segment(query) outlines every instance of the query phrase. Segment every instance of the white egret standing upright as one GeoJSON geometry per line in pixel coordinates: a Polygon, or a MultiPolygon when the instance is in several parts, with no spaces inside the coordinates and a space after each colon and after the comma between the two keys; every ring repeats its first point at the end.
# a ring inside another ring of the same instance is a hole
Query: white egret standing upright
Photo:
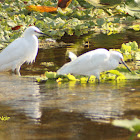
{"type": "Polygon", "coordinates": [[[127,66],[123,60],[123,58],[122,54],[116,51],[109,51],[105,49],[101,48],[99,49],[95,49],[97,50],[90,51],[76,58],[72,61],[66,64],[60,68],[57,72],[57,73],[61,75],[65,74],[69,74],[69,73],[77,75],[86,75],[88,76],[95,75],[99,80],[100,72],[111,70],[114,69],[121,63],[125,65],[129,71],[131,71],[127,66]]]}
{"type": "Polygon", "coordinates": [[[12,70],[12,72],[16,72],[19,76],[20,74],[20,68],[22,64],[26,62],[29,63],[31,63],[36,60],[35,59],[37,55],[38,51],[38,38],[35,36],[39,35],[41,35],[45,34],[41,32],[38,28],[34,26],[31,26],[25,30],[23,34],[23,37],[19,38],[15,40],[4,49],[0,54],[0,71],[5,71],[12,70]]]}

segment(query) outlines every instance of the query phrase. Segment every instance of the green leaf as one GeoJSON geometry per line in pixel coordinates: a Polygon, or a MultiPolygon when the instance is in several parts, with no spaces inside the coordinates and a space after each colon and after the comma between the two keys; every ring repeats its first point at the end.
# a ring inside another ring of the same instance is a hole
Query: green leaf
{"type": "Polygon", "coordinates": [[[105,22],[104,18],[98,18],[96,21],[96,22],[98,26],[102,26],[105,22]]]}
{"type": "Polygon", "coordinates": [[[45,76],[49,79],[54,79],[58,78],[58,76],[56,72],[50,72],[46,71],[45,74],[45,76]]]}
{"type": "Polygon", "coordinates": [[[133,41],[131,44],[131,49],[135,51],[139,50],[138,49],[138,45],[136,41],[133,41]]]}
{"type": "Polygon", "coordinates": [[[7,21],[7,25],[12,27],[16,26],[16,25],[14,21],[10,20],[11,21],[7,21]]]}
{"type": "Polygon", "coordinates": [[[126,119],[122,120],[115,120],[111,123],[115,126],[116,126],[128,129],[128,130],[137,132],[140,131],[140,119],[134,118],[136,119],[130,120],[126,119]]]}
{"type": "Polygon", "coordinates": [[[36,80],[38,83],[42,83],[47,81],[49,79],[45,76],[39,76],[41,77],[37,77],[36,80]]]}

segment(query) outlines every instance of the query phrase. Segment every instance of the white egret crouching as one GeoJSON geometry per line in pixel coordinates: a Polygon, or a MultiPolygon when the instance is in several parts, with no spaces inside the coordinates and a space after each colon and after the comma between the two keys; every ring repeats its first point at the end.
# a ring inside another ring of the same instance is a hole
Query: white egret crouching
{"type": "Polygon", "coordinates": [[[90,51],[76,58],[72,61],[68,63],[67,63],[58,70],[57,73],[61,75],[68,74],[70,73],[76,75],[84,75],[89,76],[93,75],[97,77],[99,80],[100,72],[111,70],[117,68],[120,62],[121,63],[125,65],[129,71],[131,71],[127,66],[123,60],[123,57],[121,53],[116,51],[109,51],[105,49],[101,48],[99,49],[95,49],[97,50],[90,51]]]}
{"type": "Polygon", "coordinates": [[[45,34],[41,32],[38,28],[34,26],[31,26],[25,30],[21,38],[19,38],[15,40],[4,49],[0,54],[0,71],[7,71],[12,70],[12,72],[16,72],[19,76],[20,74],[20,68],[22,64],[26,62],[29,63],[31,63],[36,60],[35,59],[37,55],[38,51],[38,38],[36,36],[45,34]]]}

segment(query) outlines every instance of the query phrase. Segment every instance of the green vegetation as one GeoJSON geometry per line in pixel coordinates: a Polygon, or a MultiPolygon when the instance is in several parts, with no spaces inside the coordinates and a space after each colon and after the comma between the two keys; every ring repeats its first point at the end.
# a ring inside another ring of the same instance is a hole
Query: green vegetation
{"type": "MultiPolygon", "coordinates": [[[[126,66],[121,65],[115,70],[111,70],[106,72],[102,72],[100,76],[100,80],[101,82],[108,81],[113,81],[115,80],[117,82],[124,80],[131,79],[140,79],[140,73],[139,66],[136,65],[139,65],[140,55],[140,49],[138,49],[138,45],[134,40],[133,42],[129,42],[125,44],[123,43],[120,49],[112,49],[109,51],[115,50],[121,52],[123,54],[125,62],[126,61],[133,61],[135,64],[129,68],[133,71],[131,73],[124,67],[126,66]]],[[[58,82],[79,81],[77,82],[83,83],[87,83],[87,80],[90,83],[94,83],[96,82],[96,78],[95,76],[91,76],[89,80],[88,77],[82,76],[78,76],[74,77],[74,76],[70,74],[66,75],[57,75],[57,73],[55,72],[48,72],[48,71],[42,76],[37,78],[37,81],[40,82],[44,82],[44,78],[45,80],[46,81],[51,79],[52,80],[56,80],[58,82]]]]}
{"type": "MultiPolygon", "coordinates": [[[[76,82],[85,83],[89,82],[87,83],[93,83],[98,82],[95,80],[97,80],[95,76],[93,74],[90,78],[86,76],[74,76],[70,74],[66,75],[57,75],[57,73],[55,72],[48,72],[48,71],[43,75],[41,76],[36,78],[37,82],[46,82],[48,80],[52,80],[58,82],[58,83],[63,82],[75,81],[76,82]]],[[[101,82],[108,81],[113,81],[115,80],[117,82],[124,80],[125,80],[128,78],[126,77],[121,73],[117,70],[109,70],[111,71],[103,72],[102,72],[100,76],[100,80],[101,82]]]]}
{"type": "MultiPolygon", "coordinates": [[[[47,12],[42,13],[34,11],[30,11],[25,8],[29,5],[37,5],[57,7],[57,2],[54,0],[51,1],[47,0],[37,0],[31,1],[27,0],[23,1],[19,0],[15,0],[14,2],[10,0],[6,0],[0,3],[0,48],[2,48],[20,36],[27,27],[31,25],[35,25],[41,29],[44,32],[50,36],[55,39],[59,39],[66,34],[79,36],[87,34],[91,32],[101,33],[109,35],[120,33],[129,30],[140,31],[140,26],[138,23],[140,16],[138,9],[139,8],[139,4],[136,5],[133,0],[128,0],[124,2],[120,0],[119,3],[111,3],[111,7],[102,5],[95,5],[100,1],[85,0],[87,1],[81,0],[73,0],[69,7],[63,11],[59,7],[56,13],[45,13],[47,12]]],[[[122,45],[121,49],[117,50],[123,54],[125,61],[135,62],[135,67],[131,66],[131,69],[135,71],[129,75],[125,68],[119,66],[115,71],[111,71],[107,72],[101,74],[101,80],[112,80],[116,79],[117,80],[138,78],[135,73],[139,74],[140,72],[139,68],[137,67],[139,62],[136,60],[140,60],[140,51],[138,48],[138,44],[134,41],[135,42],[130,42],[122,45]]],[[[64,76],[60,77],[55,73],[47,73],[46,71],[45,76],[37,79],[38,82],[42,81],[46,81],[48,79],[57,79],[57,81],[69,81],[71,80],[76,81],[80,81],[82,82],[87,81],[88,77],[75,77],[71,75],[64,76]]],[[[95,77],[92,77],[88,82],[96,82],[95,77]]],[[[100,2],[104,3],[107,2],[112,2],[108,0],[103,0],[100,2]]]]}
{"type": "MultiPolygon", "coordinates": [[[[134,118],[136,119],[130,120],[126,119],[122,120],[115,120],[111,123],[115,126],[120,127],[130,130],[132,133],[129,139],[130,140],[134,140],[134,138],[136,135],[140,130],[140,119],[134,118]]],[[[139,137],[139,134],[136,136],[139,137]]]]}
{"type": "Polygon", "coordinates": [[[101,32],[108,35],[119,33],[125,31],[123,30],[132,29],[135,31],[139,31],[140,30],[140,26],[139,25],[136,21],[136,19],[140,18],[139,13],[137,10],[133,11],[134,15],[130,11],[133,10],[134,6],[136,7],[133,0],[130,1],[130,0],[125,3],[121,2],[112,9],[110,7],[106,10],[101,8],[95,8],[94,3],[88,2],[88,0],[84,1],[77,0],[73,0],[69,7],[64,12],[63,10],[59,8],[57,12],[58,13],[45,13],[47,12],[42,13],[33,11],[29,11],[25,8],[29,5],[33,5],[52,6],[56,7],[57,5],[56,1],[54,0],[51,1],[47,0],[36,0],[32,1],[26,0],[25,1],[19,0],[15,0],[14,2],[11,0],[5,0],[5,2],[1,2],[0,5],[0,47],[4,47],[7,43],[11,42],[15,39],[21,35],[25,28],[29,26],[30,25],[34,25],[38,27],[44,32],[56,39],[59,39],[67,33],[69,35],[75,35],[80,36],[84,34],[87,34],[92,31],[97,32],[101,32]],[[13,28],[17,26],[20,26],[20,28],[15,30],[13,28]],[[131,6],[131,10],[127,11],[129,10],[131,6]]]}
{"type": "MultiPolygon", "coordinates": [[[[95,76],[93,74],[90,78],[86,76],[74,76],[70,74],[66,75],[59,75],[55,72],[48,72],[48,71],[43,75],[41,76],[36,78],[37,82],[46,82],[48,80],[53,80],[59,83],[62,82],[66,82],[73,81],[83,83],[93,83],[98,82],[95,80],[97,80],[95,76]]],[[[108,81],[113,81],[115,80],[117,82],[124,80],[128,79],[127,78],[124,74],[121,73],[117,70],[109,70],[111,71],[103,72],[102,72],[100,76],[100,80],[101,82],[108,81]]],[[[126,73],[128,73],[127,71],[126,73]]]]}

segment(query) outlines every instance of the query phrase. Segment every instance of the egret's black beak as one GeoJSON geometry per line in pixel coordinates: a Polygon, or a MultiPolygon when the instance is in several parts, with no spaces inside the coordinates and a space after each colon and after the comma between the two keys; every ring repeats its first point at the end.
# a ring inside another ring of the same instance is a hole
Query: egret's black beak
{"type": "Polygon", "coordinates": [[[47,36],[50,37],[50,36],[46,34],[41,32],[35,31],[37,33],[41,35],[47,36]]]}
{"type": "Polygon", "coordinates": [[[123,60],[121,59],[122,64],[131,72],[132,72],[123,60]]]}

